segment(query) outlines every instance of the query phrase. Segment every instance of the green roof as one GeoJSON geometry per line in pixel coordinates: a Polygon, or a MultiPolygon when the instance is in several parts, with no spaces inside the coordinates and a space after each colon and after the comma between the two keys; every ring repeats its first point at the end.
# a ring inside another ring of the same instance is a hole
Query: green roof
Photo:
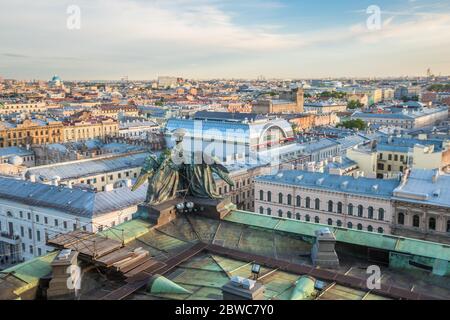
{"type": "Polygon", "coordinates": [[[413,255],[445,260],[450,261],[450,245],[426,241],[359,230],[336,227],[332,227],[328,225],[289,219],[244,211],[233,211],[223,218],[227,221],[278,231],[291,233],[306,236],[315,237],[315,231],[327,227],[335,234],[337,241],[358,245],[380,249],[399,252],[413,255]]]}
{"type": "Polygon", "coordinates": [[[50,253],[43,256],[37,257],[33,259],[14,266],[4,270],[0,272],[0,274],[10,274],[23,281],[28,284],[23,287],[17,288],[15,291],[16,294],[20,294],[20,293],[29,289],[37,285],[40,279],[50,273],[52,269],[51,267],[51,263],[54,259],[58,253],[58,250],[50,253]]]}
{"type": "Polygon", "coordinates": [[[192,294],[192,292],[186,289],[161,275],[158,275],[153,278],[150,281],[147,287],[147,291],[150,293],[155,294],[192,294]]]}
{"type": "Polygon", "coordinates": [[[123,223],[113,228],[110,228],[104,231],[97,233],[100,235],[105,236],[112,239],[122,241],[122,229],[123,231],[123,235],[124,243],[126,244],[135,239],[147,233],[153,225],[147,221],[139,219],[134,219],[123,223]]]}

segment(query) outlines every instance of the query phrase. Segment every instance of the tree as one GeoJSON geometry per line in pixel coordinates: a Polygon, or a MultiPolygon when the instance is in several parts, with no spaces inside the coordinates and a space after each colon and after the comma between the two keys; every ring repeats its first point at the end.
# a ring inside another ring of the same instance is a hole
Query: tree
{"type": "Polygon", "coordinates": [[[355,109],[362,108],[364,106],[360,101],[354,100],[350,100],[349,102],[348,100],[347,107],[349,109],[355,109]]]}
{"type": "Polygon", "coordinates": [[[324,98],[329,98],[342,99],[346,97],[346,93],[344,92],[331,91],[333,92],[325,91],[324,91],[319,94],[319,97],[324,98]]]}
{"type": "Polygon", "coordinates": [[[450,83],[446,83],[448,84],[434,84],[428,87],[428,91],[439,92],[441,92],[450,91],[450,83]]]}
{"type": "Polygon", "coordinates": [[[349,129],[354,129],[363,130],[367,128],[367,125],[363,120],[359,119],[355,119],[353,120],[348,120],[343,122],[338,125],[338,127],[343,127],[349,129]]]}

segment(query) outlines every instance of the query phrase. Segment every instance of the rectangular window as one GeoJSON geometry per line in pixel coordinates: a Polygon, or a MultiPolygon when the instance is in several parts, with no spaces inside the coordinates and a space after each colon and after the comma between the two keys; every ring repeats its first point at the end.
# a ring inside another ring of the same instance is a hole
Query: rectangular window
{"type": "Polygon", "coordinates": [[[24,237],[24,227],[22,226],[20,227],[21,233],[21,237],[24,237]]]}
{"type": "Polygon", "coordinates": [[[32,254],[33,254],[33,247],[31,244],[29,247],[29,253],[32,254]]]}
{"type": "Polygon", "coordinates": [[[37,241],[41,241],[40,232],[38,229],[36,232],[37,241]]]}
{"type": "Polygon", "coordinates": [[[31,228],[28,228],[28,233],[29,239],[32,239],[32,232],[31,228]]]}
{"type": "Polygon", "coordinates": [[[41,248],[38,248],[38,255],[41,256],[42,255],[42,251],[41,248]]]}
{"type": "Polygon", "coordinates": [[[63,225],[64,229],[67,229],[67,222],[65,221],[63,221],[63,225]]]}
{"type": "Polygon", "coordinates": [[[27,216],[28,220],[31,220],[31,213],[29,212],[28,211],[27,216]]]}
{"type": "Polygon", "coordinates": [[[54,223],[54,225],[57,227],[59,223],[57,218],[56,220],[55,218],[54,223]]]}
{"type": "Polygon", "coordinates": [[[35,216],[36,222],[39,222],[39,215],[37,215],[35,216]]]}
{"type": "Polygon", "coordinates": [[[47,224],[48,224],[48,218],[46,217],[44,217],[44,223],[47,224]]]}

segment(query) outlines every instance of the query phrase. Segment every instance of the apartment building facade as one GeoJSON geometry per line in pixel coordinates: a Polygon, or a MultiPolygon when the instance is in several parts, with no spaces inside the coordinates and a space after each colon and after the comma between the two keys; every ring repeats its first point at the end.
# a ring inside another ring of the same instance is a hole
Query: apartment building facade
{"type": "Polygon", "coordinates": [[[381,180],[348,176],[342,176],[295,170],[281,172],[276,175],[261,176],[255,179],[255,212],[257,213],[330,225],[340,227],[390,234],[393,211],[391,200],[393,190],[397,187],[399,182],[394,180],[381,180]]]}

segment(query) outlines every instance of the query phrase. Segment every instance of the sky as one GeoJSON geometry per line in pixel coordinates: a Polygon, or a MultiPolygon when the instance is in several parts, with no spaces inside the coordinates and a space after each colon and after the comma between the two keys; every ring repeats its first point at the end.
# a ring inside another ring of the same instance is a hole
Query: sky
{"type": "Polygon", "coordinates": [[[375,77],[425,75],[428,67],[436,74],[450,75],[450,0],[323,0],[319,1],[285,0],[0,0],[0,75],[4,78],[48,80],[56,73],[64,80],[111,80],[127,76],[131,80],[154,79],[159,76],[178,76],[191,79],[232,78],[255,78],[259,76],[271,78],[375,77]],[[380,10],[379,20],[376,11],[367,11],[374,6],[380,10]],[[79,12],[72,11],[74,5],[79,12]]]}

